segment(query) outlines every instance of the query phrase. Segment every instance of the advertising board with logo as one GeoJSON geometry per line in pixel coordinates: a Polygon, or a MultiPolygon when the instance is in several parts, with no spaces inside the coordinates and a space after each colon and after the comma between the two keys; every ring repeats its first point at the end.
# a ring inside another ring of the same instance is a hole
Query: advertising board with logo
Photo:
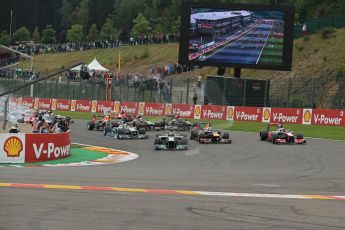
{"type": "Polygon", "coordinates": [[[44,98],[39,98],[38,107],[39,110],[51,110],[52,104],[52,99],[44,98]]]}
{"type": "Polygon", "coordinates": [[[258,107],[250,107],[236,106],[235,109],[235,115],[234,120],[241,121],[246,121],[261,122],[262,120],[262,108],[258,107]]]}
{"type": "Polygon", "coordinates": [[[25,161],[25,134],[1,134],[0,137],[0,148],[1,146],[0,155],[0,162],[3,163],[24,163],[25,161]]]}
{"type": "Polygon", "coordinates": [[[312,121],[312,117],[313,111],[312,109],[303,109],[302,124],[305,125],[311,125],[312,121]]]}
{"type": "Polygon", "coordinates": [[[114,106],[114,102],[112,101],[97,101],[96,107],[96,111],[95,112],[104,114],[105,113],[113,111],[114,106]]]}
{"type": "Polygon", "coordinates": [[[272,108],[271,111],[271,123],[280,123],[285,124],[283,123],[294,124],[302,124],[303,114],[303,109],[293,108],[272,108]]]}
{"type": "Polygon", "coordinates": [[[69,111],[71,108],[71,102],[70,100],[62,99],[56,99],[56,110],[63,111],[69,111]]]}
{"type": "Polygon", "coordinates": [[[195,105],[194,108],[194,119],[201,119],[202,105],[195,105]]]}
{"type": "Polygon", "coordinates": [[[144,115],[147,116],[164,116],[165,108],[165,104],[159,103],[145,103],[144,111],[144,115]]]}
{"type": "Polygon", "coordinates": [[[262,123],[269,123],[271,120],[272,109],[267,107],[264,107],[262,110],[262,123]]]}
{"type": "Polygon", "coordinates": [[[113,111],[116,113],[119,113],[120,111],[120,102],[119,101],[115,101],[114,103],[114,107],[113,111]]]}
{"type": "Polygon", "coordinates": [[[345,126],[345,110],[333,110],[317,109],[313,109],[312,120],[312,125],[318,125],[337,126],[345,126]]]}
{"type": "Polygon", "coordinates": [[[231,121],[233,121],[234,120],[235,108],[234,106],[227,106],[226,115],[226,120],[231,121]]]}
{"type": "Polygon", "coordinates": [[[33,109],[34,107],[34,98],[30,97],[28,98],[23,98],[22,101],[22,106],[29,109],[33,109]]]}
{"type": "Polygon", "coordinates": [[[225,120],[226,118],[226,107],[222,106],[204,105],[202,106],[201,119],[208,119],[221,120],[225,120]]]}
{"type": "Polygon", "coordinates": [[[170,115],[178,115],[182,118],[193,118],[194,116],[194,107],[193,105],[185,104],[172,104],[172,114],[170,115]]]}
{"type": "Polygon", "coordinates": [[[172,107],[173,105],[169,103],[165,104],[165,116],[168,116],[172,115],[172,107]]]}
{"type": "Polygon", "coordinates": [[[128,114],[131,115],[137,115],[138,111],[138,104],[140,103],[136,102],[121,102],[120,105],[120,112],[123,111],[128,114]]]}
{"type": "Polygon", "coordinates": [[[25,162],[37,162],[53,160],[64,158],[70,156],[70,131],[65,133],[55,134],[26,134],[25,153],[25,162]]]}
{"type": "Polygon", "coordinates": [[[143,116],[145,112],[145,102],[139,102],[138,115],[143,116]]]}
{"type": "Polygon", "coordinates": [[[91,106],[92,102],[88,100],[77,100],[75,106],[75,111],[80,112],[91,112],[91,106]]]}

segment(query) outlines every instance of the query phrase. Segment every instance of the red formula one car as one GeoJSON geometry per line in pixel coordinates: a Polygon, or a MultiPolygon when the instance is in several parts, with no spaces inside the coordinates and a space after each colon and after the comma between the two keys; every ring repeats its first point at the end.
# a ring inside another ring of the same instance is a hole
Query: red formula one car
{"type": "Polygon", "coordinates": [[[268,130],[264,130],[260,131],[260,140],[265,141],[269,141],[275,144],[283,143],[284,144],[306,144],[306,141],[302,133],[299,133],[295,135],[293,131],[283,128],[282,124],[278,124],[277,129],[274,131],[270,131],[270,124],[268,124],[267,129],[268,130]]]}

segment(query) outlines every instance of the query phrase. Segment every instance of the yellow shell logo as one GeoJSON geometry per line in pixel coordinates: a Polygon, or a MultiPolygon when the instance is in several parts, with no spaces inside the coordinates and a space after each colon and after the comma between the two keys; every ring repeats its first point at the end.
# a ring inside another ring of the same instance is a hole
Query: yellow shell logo
{"type": "Polygon", "coordinates": [[[306,112],[305,110],[304,117],[304,122],[309,122],[311,118],[311,114],[309,110],[307,110],[306,112]]]}
{"type": "Polygon", "coordinates": [[[58,100],[54,99],[52,101],[52,110],[56,110],[57,101],[58,100]]]}
{"type": "Polygon", "coordinates": [[[21,140],[17,137],[10,137],[5,141],[4,146],[3,148],[7,155],[7,157],[19,157],[20,155],[20,153],[23,149],[23,144],[21,140]]]}
{"type": "Polygon", "coordinates": [[[139,106],[139,114],[143,114],[144,112],[144,103],[140,103],[139,106]]]}
{"type": "Polygon", "coordinates": [[[269,120],[270,116],[270,112],[267,108],[264,112],[264,120],[269,120]]]}
{"type": "Polygon", "coordinates": [[[74,100],[72,100],[71,105],[71,110],[74,111],[76,107],[76,101],[74,100]]]}
{"type": "Polygon", "coordinates": [[[97,101],[92,101],[92,103],[91,107],[92,111],[95,111],[97,106],[97,101]]]}
{"type": "Polygon", "coordinates": [[[166,104],[165,111],[165,115],[171,115],[172,111],[172,107],[171,104],[166,104]]]}
{"type": "Polygon", "coordinates": [[[194,112],[195,116],[199,117],[201,114],[201,107],[200,106],[196,106],[194,112]]]}
{"type": "Polygon", "coordinates": [[[119,102],[115,102],[114,108],[115,112],[119,112],[120,110],[120,103],[119,102]]]}
{"type": "Polygon", "coordinates": [[[233,118],[234,112],[233,108],[231,106],[229,109],[228,107],[227,116],[229,118],[233,118]]]}
{"type": "Polygon", "coordinates": [[[39,98],[35,98],[34,103],[34,108],[37,109],[39,104],[39,98]]]}

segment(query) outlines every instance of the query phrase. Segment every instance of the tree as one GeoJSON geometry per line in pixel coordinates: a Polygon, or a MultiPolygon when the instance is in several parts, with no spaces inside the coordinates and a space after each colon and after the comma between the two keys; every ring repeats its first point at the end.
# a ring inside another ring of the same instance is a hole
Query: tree
{"type": "Polygon", "coordinates": [[[43,31],[42,33],[42,37],[41,42],[44,43],[48,44],[49,43],[55,43],[56,41],[56,37],[55,39],[56,32],[51,25],[46,25],[46,27],[43,31]]]}
{"type": "Polygon", "coordinates": [[[82,25],[82,26],[85,30],[88,28],[89,22],[89,7],[88,9],[89,0],[82,0],[80,3],[79,7],[76,7],[73,13],[71,18],[72,24],[77,24],[82,25]]]}
{"type": "Polygon", "coordinates": [[[179,18],[175,21],[174,22],[172,26],[172,32],[175,33],[179,33],[181,24],[181,17],[177,17],[179,18]]]}
{"type": "Polygon", "coordinates": [[[67,41],[70,42],[74,43],[81,42],[83,39],[83,30],[81,25],[77,24],[73,25],[72,26],[67,32],[67,41]]]}
{"type": "Polygon", "coordinates": [[[96,24],[92,24],[89,30],[89,31],[87,39],[89,41],[94,41],[98,40],[99,37],[98,32],[97,26],[96,24]]]}
{"type": "Polygon", "coordinates": [[[13,35],[13,40],[16,41],[29,41],[30,39],[30,32],[26,27],[22,27],[18,29],[13,35]]]}
{"type": "Polygon", "coordinates": [[[69,28],[70,24],[70,20],[73,10],[72,11],[72,6],[68,0],[63,0],[62,6],[59,12],[61,16],[60,25],[65,29],[69,28]]]}
{"type": "Polygon", "coordinates": [[[2,31],[2,33],[0,35],[0,44],[6,46],[10,45],[10,37],[7,32],[8,31],[2,31]]]}
{"type": "Polygon", "coordinates": [[[152,28],[151,29],[150,24],[143,15],[144,14],[140,13],[139,14],[133,21],[134,25],[132,30],[132,34],[135,36],[145,35],[149,32],[150,32],[152,28]]]}
{"type": "Polygon", "coordinates": [[[33,41],[37,43],[40,42],[40,35],[38,27],[35,27],[33,34],[32,32],[32,37],[33,41]]]}
{"type": "Polygon", "coordinates": [[[102,26],[100,34],[100,38],[103,40],[112,40],[116,38],[117,38],[118,34],[116,30],[115,30],[113,26],[113,22],[111,18],[107,18],[107,19],[104,25],[102,26]]]}

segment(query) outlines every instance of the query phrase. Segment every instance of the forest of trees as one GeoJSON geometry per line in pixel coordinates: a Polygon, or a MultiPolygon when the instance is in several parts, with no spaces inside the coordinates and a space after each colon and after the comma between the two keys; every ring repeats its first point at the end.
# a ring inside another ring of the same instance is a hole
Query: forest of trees
{"type": "MultiPolygon", "coordinates": [[[[12,41],[26,41],[31,40],[45,43],[70,41],[71,42],[89,41],[114,39],[127,39],[131,36],[139,36],[143,34],[151,33],[155,34],[160,33],[166,34],[171,33],[178,33],[180,24],[180,9],[182,0],[66,0],[2,0],[0,3],[0,43],[5,44],[10,42],[10,34],[11,10],[12,12],[12,41]]],[[[287,4],[296,6],[296,20],[301,22],[307,19],[318,18],[325,15],[331,15],[345,12],[345,0],[222,0],[217,0],[221,2],[252,3],[271,4],[275,2],[278,4],[287,4]]]]}

